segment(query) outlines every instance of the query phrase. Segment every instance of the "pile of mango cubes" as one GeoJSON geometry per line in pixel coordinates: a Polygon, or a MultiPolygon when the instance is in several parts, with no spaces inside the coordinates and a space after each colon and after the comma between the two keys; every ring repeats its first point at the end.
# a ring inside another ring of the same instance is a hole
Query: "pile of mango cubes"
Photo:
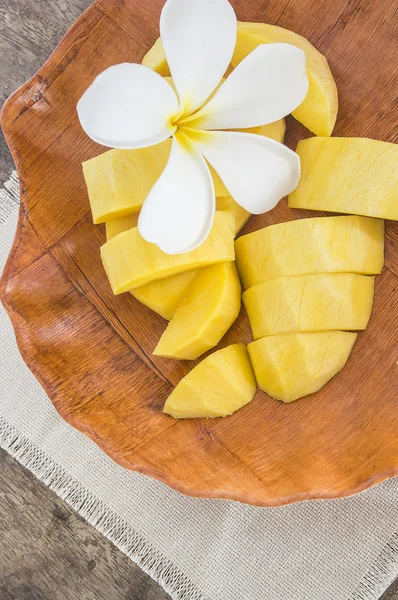
{"type": "MultiPolygon", "coordinates": [[[[183,378],[166,401],[164,412],[176,418],[227,416],[252,401],[258,387],[275,399],[290,402],[317,391],[344,367],[359,332],[366,328],[371,314],[375,276],[382,271],[384,259],[384,219],[398,220],[398,145],[362,138],[330,138],[337,115],[337,91],[325,58],[305,39],[281,28],[263,24],[239,23],[238,40],[232,64],[236,66],[258,44],[279,41],[295,44],[306,52],[311,92],[293,115],[317,136],[299,142],[296,150],[301,160],[302,175],[298,187],[289,197],[289,207],[347,214],[343,216],[306,218],[273,225],[234,239],[251,215],[235,203],[217,174],[211,169],[216,195],[216,211],[213,227],[208,238],[199,248],[185,254],[169,255],[142,239],[137,228],[138,215],[144,200],[166,165],[171,145],[170,139],[152,147],[135,150],[111,150],[84,163],[83,167],[94,223],[105,223],[107,240],[101,249],[102,262],[114,294],[129,293],[169,322],[154,351],[154,355],[183,360],[195,360],[216,346],[239,315],[242,297],[250,322],[254,341],[248,345],[234,344],[208,355],[183,378]]],[[[162,47],[159,40],[143,61],[164,76],[169,74],[162,47]]],[[[256,129],[255,133],[283,142],[286,123],[282,120],[256,129]]]]}

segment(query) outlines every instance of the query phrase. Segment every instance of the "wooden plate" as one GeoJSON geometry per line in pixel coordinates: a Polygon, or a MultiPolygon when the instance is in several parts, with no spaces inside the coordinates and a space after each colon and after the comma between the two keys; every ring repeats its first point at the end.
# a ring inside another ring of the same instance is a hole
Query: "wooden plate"
{"type": "MultiPolygon", "coordinates": [[[[158,22],[163,0],[98,0],[77,20],[40,72],[13,94],[2,110],[2,125],[18,170],[21,186],[21,207],[16,238],[1,281],[1,298],[12,320],[22,356],[46,390],[59,413],[75,427],[90,437],[119,464],[156,478],[188,495],[227,498],[263,506],[272,506],[312,498],[334,498],[355,493],[398,473],[397,323],[398,223],[387,223],[386,267],[376,282],[375,302],[369,328],[361,334],[345,369],[317,394],[288,406],[259,393],[252,403],[228,419],[177,421],[161,413],[162,405],[173,387],[193,364],[152,357],[152,351],[166,323],[127,294],[113,297],[100,262],[99,251],[105,232],[92,224],[80,163],[104,151],[82,132],[76,116],[75,103],[96,75],[110,65],[125,61],[139,62],[158,35],[158,22]]],[[[335,135],[371,137],[392,142],[397,139],[394,96],[398,87],[394,3],[338,0],[243,1],[232,1],[240,20],[276,23],[306,36],[328,57],[338,85],[341,105],[335,135]]],[[[288,209],[285,200],[272,212],[250,220],[245,232],[273,223],[317,214],[288,209]]],[[[244,312],[221,345],[251,338],[244,312]]],[[[310,134],[291,118],[288,122],[287,143],[294,148],[298,139],[310,134]]]]}

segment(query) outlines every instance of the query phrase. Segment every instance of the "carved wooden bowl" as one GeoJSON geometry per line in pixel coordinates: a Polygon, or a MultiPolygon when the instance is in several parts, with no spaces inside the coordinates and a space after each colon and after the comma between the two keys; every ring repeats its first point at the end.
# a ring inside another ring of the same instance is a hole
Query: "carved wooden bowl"
{"type": "MultiPolygon", "coordinates": [[[[166,322],[127,294],[114,298],[100,263],[99,248],[104,241],[104,230],[92,224],[80,163],[104,151],[83,133],[77,119],[75,103],[97,74],[112,64],[125,61],[139,62],[158,35],[158,22],[163,0],[98,0],[73,25],[46,64],[6,102],[2,115],[2,126],[18,169],[21,187],[21,208],[15,241],[1,281],[1,298],[13,322],[22,357],[44,387],[62,417],[91,438],[120,465],[156,478],[188,495],[227,498],[262,506],[273,506],[311,498],[333,498],[355,493],[398,473],[398,442],[397,327],[398,223],[386,223],[386,267],[376,281],[375,303],[369,327],[361,334],[345,369],[317,394],[287,406],[259,392],[253,402],[227,419],[175,421],[160,410],[173,387],[193,364],[158,358],[151,355],[166,322]]],[[[340,109],[335,135],[371,137],[388,141],[397,141],[394,95],[398,86],[393,2],[367,2],[295,0],[277,2],[262,0],[232,1],[240,20],[276,23],[306,36],[328,57],[340,92],[340,109]]],[[[317,214],[288,209],[284,200],[274,211],[248,221],[245,232],[273,223],[317,214]]],[[[251,338],[247,318],[243,312],[220,346],[251,338]]],[[[294,148],[298,139],[311,135],[291,118],[288,122],[287,144],[294,148]]]]}

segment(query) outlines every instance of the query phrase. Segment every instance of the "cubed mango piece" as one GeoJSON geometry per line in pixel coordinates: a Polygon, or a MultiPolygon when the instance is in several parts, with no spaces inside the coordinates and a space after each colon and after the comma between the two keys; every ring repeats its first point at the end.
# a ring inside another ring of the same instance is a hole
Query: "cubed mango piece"
{"type": "Polygon", "coordinates": [[[252,287],[243,293],[243,299],[251,325],[254,339],[281,333],[335,330],[364,330],[368,323],[372,308],[375,278],[356,274],[334,273],[332,274],[300,275],[287,277],[280,277],[252,287]]]}
{"type": "Polygon", "coordinates": [[[299,142],[296,151],[301,159],[301,178],[296,190],[289,195],[289,207],[356,214],[387,219],[398,220],[398,145],[365,138],[311,138],[299,142]]]}
{"type": "Polygon", "coordinates": [[[235,344],[222,349],[207,357],[180,381],[166,401],[163,411],[175,418],[210,418],[227,416],[249,403],[254,397],[256,390],[256,383],[245,344],[235,344]]]}
{"type": "Polygon", "coordinates": [[[382,220],[358,216],[338,216],[336,217],[320,217],[293,221],[272,225],[240,237],[235,243],[236,261],[243,284],[246,289],[281,276],[322,273],[347,272],[370,275],[379,274],[383,268],[384,258],[384,224],[382,220]]]}
{"type": "Polygon", "coordinates": [[[165,319],[170,321],[175,315],[177,309],[186,295],[195,278],[197,271],[195,270],[178,274],[151,282],[145,285],[130,291],[132,295],[143,304],[161,316],[165,319]]]}
{"type": "Polygon", "coordinates": [[[106,235],[107,242],[108,241],[120,233],[121,233],[137,226],[138,222],[139,212],[117,219],[105,223],[106,235]]]}
{"type": "Polygon", "coordinates": [[[193,251],[181,254],[170,255],[165,253],[154,244],[146,242],[140,235],[137,227],[121,233],[104,244],[101,248],[101,258],[114,294],[125,292],[147,284],[147,283],[173,275],[213,264],[234,261],[234,243],[235,219],[233,211],[216,211],[213,226],[210,233],[205,242],[193,251]]]}
{"type": "Polygon", "coordinates": [[[167,62],[161,38],[159,37],[155,43],[145,55],[142,61],[142,64],[155,71],[164,77],[170,76],[170,71],[167,62]]]}
{"type": "Polygon", "coordinates": [[[174,317],[170,322],[154,351],[155,355],[184,360],[194,360],[218,344],[221,339],[231,326],[239,314],[241,303],[241,289],[239,277],[234,262],[228,262],[207,267],[200,270],[189,288],[185,297],[177,309],[174,317]]]}
{"type": "Polygon", "coordinates": [[[338,99],[337,88],[326,58],[305,38],[289,30],[273,25],[262,23],[238,22],[237,42],[231,63],[235,67],[260,44],[275,43],[286,43],[296,46],[305,52],[307,63],[307,73],[309,80],[309,90],[306,97],[300,106],[295,109],[292,114],[295,118],[316,135],[327,136],[331,135],[336,121],[338,109],[338,99]]]}
{"type": "Polygon", "coordinates": [[[113,149],[83,163],[83,171],[88,193],[93,220],[96,224],[120,218],[139,211],[150,190],[161,174],[166,166],[171,146],[171,140],[169,139],[161,143],[150,147],[130,150],[113,149]]]}
{"type": "MultiPolygon", "coordinates": [[[[143,304],[167,320],[172,319],[176,310],[186,293],[196,274],[196,270],[179,274],[152,282],[131,291],[132,295],[143,304]]],[[[135,213],[126,217],[105,223],[107,242],[120,233],[137,226],[139,213],[135,213]]]]}
{"type": "Polygon", "coordinates": [[[275,399],[288,403],[318,391],[323,386],[343,368],[350,354],[355,342],[357,334],[351,332],[335,331],[322,332],[296,333],[268,336],[260,339],[248,345],[249,354],[258,385],[262,390],[275,399]]]}

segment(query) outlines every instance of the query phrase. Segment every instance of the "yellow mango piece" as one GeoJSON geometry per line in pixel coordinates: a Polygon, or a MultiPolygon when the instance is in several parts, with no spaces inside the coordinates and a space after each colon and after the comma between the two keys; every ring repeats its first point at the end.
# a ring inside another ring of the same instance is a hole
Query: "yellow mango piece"
{"type": "Polygon", "coordinates": [[[288,277],[281,277],[255,286],[244,292],[243,299],[252,329],[254,339],[281,333],[335,330],[362,330],[366,328],[371,313],[374,289],[374,278],[362,275],[341,273],[331,274],[300,275],[288,277]]]}
{"type": "Polygon", "coordinates": [[[216,211],[213,226],[209,235],[203,244],[194,250],[183,254],[170,255],[165,253],[154,244],[146,242],[140,235],[137,228],[130,229],[118,235],[107,242],[101,247],[101,258],[114,294],[125,292],[142,286],[150,282],[183,272],[194,270],[201,267],[234,260],[234,240],[235,220],[233,211],[216,211]]]}
{"type": "Polygon", "coordinates": [[[281,276],[339,272],[348,272],[371,275],[381,273],[384,261],[384,224],[382,220],[358,216],[340,216],[336,217],[320,217],[293,221],[272,225],[241,237],[235,242],[236,262],[245,289],[281,276]]]}
{"type": "Polygon", "coordinates": [[[94,223],[96,224],[120,218],[139,211],[150,190],[161,174],[167,162],[171,146],[171,139],[150,147],[131,150],[113,149],[83,163],[83,172],[87,188],[94,223]]]}
{"type": "Polygon", "coordinates": [[[164,51],[162,42],[160,37],[159,37],[149,51],[145,55],[142,61],[143,65],[148,67],[165,77],[170,76],[170,72],[164,51]]]}
{"type": "MultiPolygon", "coordinates": [[[[132,295],[143,304],[167,320],[172,319],[176,310],[186,293],[196,274],[196,271],[189,271],[149,283],[143,286],[131,291],[132,295]]],[[[138,212],[126,217],[105,223],[107,241],[111,239],[122,232],[137,226],[138,218],[138,212]]]]}
{"type": "Polygon", "coordinates": [[[337,331],[297,333],[270,336],[262,338],[248,345],[248,351],[258,385],[262,390],[275,399],[288,403],[318,391],[323,386],[343,368],[350,354],[356,340],[357,334],[349,332],[337,331]]]}
{"type": "Polygon", "coordinates": [[[138,222],[139,213],[135,213],[121,218],[106,222],[105,224],[106,232],[106,237],[107,241],[108,241],[120,233],[137,226],[138,222]]]}
{"type": "Polygon", "coordinates": [[[357,214],[387,219],[398,220],[398,145],[365,138],[311,138],[299,142],[296,151],[301,159],[301,179],[295,191],[289,195],[289,207],[357,214]]]}
{"type": "Polygon", "coordinates": [[[222,349],[207,357],[180,381],[166,401],[163,412],[177,418],[210,418],[227,416],[249,403],[254,397],[256,390],[256,383],[245,344],[235,344],[222,349]]]}
{"type": "Polygon", "coordinates": [[[239,314],[241,303],[241,287],[235,263],[228,262],[222,264],[212,265],[199,271],[181,303],[178,307],[173,318],[160,339],[158,344],[154,351],[155,355],[185,360],[194,360],[218,344],[221,339],[231,326],[239,314]]]}
{"type": "Polygon", "coordinates": [[[171,320],[174,316],[177,309],[186,295],[195,278],[197,270],[182,273],[151,282],[141,287],[131,290],[132,295],[143,304],[167,320],[171,320]]]}
{"type": "Polygon", "coordinates": [[[235,217],[235,236],[241,230],[248,220],[250,218],[251,214],[239,205],[235,201],[231,196],[225,196],[221,197],[216,197],[216,210],[225,211],[234,211],[235,217]]]}
{"type": "Polygon", "coordinates": [[[237,41],[231,64],[235,67],[260,44],[275,43],[286,43],[296,46],[305,52],[307,63],[307,73],[309,80],[309,90],[306,97],[300,106],[292,113],[295,118],[316,135],[327,136],[331,135],[336,121],[338,108],[338,99],[337,88],[326,58],[305,38],[289,30],[273,25],[261,23],[255,23],[239,22],[238,26],[237,41]]]}

